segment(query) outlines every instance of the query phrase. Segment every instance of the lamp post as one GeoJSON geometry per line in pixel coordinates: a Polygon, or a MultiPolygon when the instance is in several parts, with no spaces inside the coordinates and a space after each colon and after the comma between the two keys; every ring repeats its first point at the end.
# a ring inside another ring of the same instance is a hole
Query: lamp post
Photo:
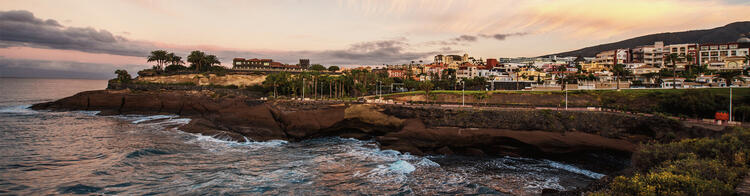
{"type": "Polygon", "coordinates": [[[461,81],[462,87],[462,107],[466,106],[465,105],[465,82],[463,81],[461,81]]]}
{"type": "Polygon", "coordinates": [[[303,76],[302,81],[302,86],[301,84],[302,88],[302,93],[301,95],[302,99],[300,100],[304,101],[304,95],[305,83],[305,79],[303,76]]]}
{"type": "Polygon", "coordinates": [[[730,84],[729,91],[730,89],[729,104],[729,122],[732,122],[732,88],[730,84]]]}

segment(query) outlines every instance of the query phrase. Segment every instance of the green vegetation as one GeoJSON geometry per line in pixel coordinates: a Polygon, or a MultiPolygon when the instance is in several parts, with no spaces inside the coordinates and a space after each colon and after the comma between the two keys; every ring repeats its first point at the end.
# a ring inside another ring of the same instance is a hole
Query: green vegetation
{"type": "Polygon", "coordinates": [[[742,128],[735,129],[717,138],[686,139],[681,141],[663,144],[649,144],[645,145],[633,155],[633,164],[634,174],[626,176],[618,176],[610,183],[608,189],[596,194],[613,195],[732,195],[736,186],[750,170],[750,130],[742,128]]]}
{"type": "Polygon", "coordinates": [[[309,69],[315,71],[323,71],[328,70],[322,65],[318,64],[315,64],[311,65],[309,69]]]}
{"type": "Polygon", "coordinates": [[[337,66],[329,66],[328,69],[328,71],[334,72],[339,70],[341,69],[337,66]]]}
{"type": "Polygon", "coordinates": [[[187,61],[191,63],[189,69],[193,69],[197,72],[204,72],[209,71],[215,66],[213,65],[217,65],[221,63],[215,55],[213,55],[207,54],[201,51],[195,50],[197,51],[193,51],[187,56],[187,61]]]}
{"type": "Polygon", "coordinates": [[[110,80],[109,82],[124,83],[130,83],[132,80],[132,78],[130,74],[125,70],[116,70],[114,73],[118,76],[115,78],[110,80]]]}
{"type": "Polygon", "coordinates": [[[180,56],[175,55],[174,53],[163,50],[156,50],[151,52],[147,59],[147,62],[153,62],[156,64],[151,68],[142,70],[138,72],[138,76],[148,76],[183,73],[185,72],[192,73],[201,73],[210,72],[218,75],[222,75],[226,73],[225,67],[217,66],[220,62],[216,56],[199,51],[192,51],[186,60],[190,63],[190,67],[183,66],[185,63],[180,56]]]}

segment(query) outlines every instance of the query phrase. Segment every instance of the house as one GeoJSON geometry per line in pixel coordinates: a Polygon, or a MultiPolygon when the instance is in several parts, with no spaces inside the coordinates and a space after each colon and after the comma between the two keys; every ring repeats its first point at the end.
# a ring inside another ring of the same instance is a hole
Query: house
{"type": "Polygon", "coordinates": [[[662,88],[673,88],[673,86],[676,86],[676,88],[681,88],[685,87],[683,85],[685,82],[686,78],[676,77],[678,78],[672,77],[668,77],[666,78],[662,78],[663,83],[661,85],[662,88]]]}

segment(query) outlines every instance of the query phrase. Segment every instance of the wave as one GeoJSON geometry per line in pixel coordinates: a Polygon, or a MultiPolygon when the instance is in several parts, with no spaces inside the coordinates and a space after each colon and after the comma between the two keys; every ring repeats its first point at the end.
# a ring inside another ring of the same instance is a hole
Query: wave
{"type": "Polygon", "coordinates": [[[8,106],[0,107],[0,113],[19,114],[33,114],[38,112],[31,109],[30,110],[31,105],[17,105],[13,106],[8,106]]]}
{"type": "Polygon", "coordinates": [[[557,162],[549,160],[543,160],[551,167],[567,171],[573,173],[579,174],[595,179],[600,179],[604,177],[606,175],[583,169],[570,165],[564,164],[557,162]]]}

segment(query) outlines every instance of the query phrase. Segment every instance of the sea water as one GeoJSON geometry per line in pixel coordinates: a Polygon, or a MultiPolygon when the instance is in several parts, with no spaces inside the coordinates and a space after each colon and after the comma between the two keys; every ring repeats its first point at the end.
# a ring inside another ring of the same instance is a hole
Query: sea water
{"type": "Polygon", "coordinates": [[[36,79],[18,79],[0,78],[0,194],[36,195],[47,194],[118,194],[122,195],[191,194],[201,195],[232,194],[337,195],[362,194],[385,195],[466,194],[530,195],[538,194],[544,189],[568,190],[584,186],[604,175],[574,166],[549,160],[513,157],[416,156],[392,150],[381,150],[377,142],[335,137],[312,139],[299,142],[289,142],[281,140],[236,142],[208,135],[192,134],[180,131],[179,126],[188,123],[190,119],[174,115],[134,115],[98,116],[96,111],[74,111],[66,112],[34,111],[27,108],[32,104],[62,98],[84,90],[104,89],[107,81],[87,80],[36,79]]]}

